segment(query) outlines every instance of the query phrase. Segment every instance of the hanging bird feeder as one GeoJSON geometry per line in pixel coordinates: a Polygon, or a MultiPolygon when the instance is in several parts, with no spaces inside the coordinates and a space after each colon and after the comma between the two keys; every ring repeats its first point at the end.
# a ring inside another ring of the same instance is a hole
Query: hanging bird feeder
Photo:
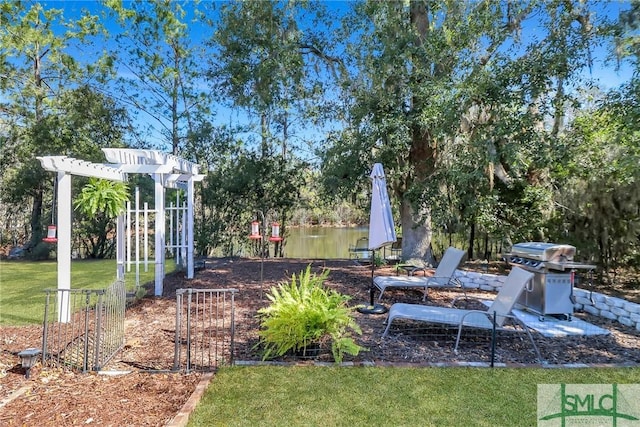
{"type": "Polygon", "coordinates": [[[54,244],[58,242],[57,235],[57,229],[56,225],[49,225],[47,231],[47,236],[41,240],[44,241],[42,242],[54,244]]]}
{"type": "Polygon", "coordinates": [[[54,183],[52,203],[51,216],[51,224],[47,228],[47,236],[41,240],[46,243],[54,244],[58,242],[57,235],[57,227],[55,224],[55,208],[57,197],[57,182],[54,178],[54,183]]]}
{"type": "Polygon", "coordinates": [[[272,224],[272,229],[271,236],[268,240],[272,242],[282,241],[283,239],[280,235],[280,227],[279,223],[275,222],[273,223],[272,224]]]}
{"type": "Polygon", "coordinates": [[[258,221],[253,221],[251,224],[251,233],[249,237],[251,239],[257,240],[262,239],[259,228],[260,225],[258,221]]]}

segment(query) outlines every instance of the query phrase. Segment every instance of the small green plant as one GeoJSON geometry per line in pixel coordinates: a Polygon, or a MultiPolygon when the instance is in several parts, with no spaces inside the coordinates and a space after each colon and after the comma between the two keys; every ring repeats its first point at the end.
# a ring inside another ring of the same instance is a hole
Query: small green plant
{"type": "Polygon", "coordinates": [[[329,270],[325,271],[320,275],[312,274],[309,266],[297,276],[293,274],[290,283],[282,283],[272,288],[266,296],[271,301],[270,305],[257,311],[261,321],[260,338],[265,347],[263,359],[281,356],[291,351],[296,352],[304,351],[311,346],[317,345],[321,346],[330,343],[332,355],[337,364],[343,360],[344,354],[356,355],[363,349],[352,339],[352,333],[361,334],[361,330],[353,317],[353,309],[347,306],[347,302],[350,298],[322,285],[328,276],[329,270]]]}
{"type": "Polygon", "coordinates": [[[374,265],[376,268],[386,265],[386,260],[379,254],[375,254],[375,256],[373,260],[374,264],[374,265]]]}

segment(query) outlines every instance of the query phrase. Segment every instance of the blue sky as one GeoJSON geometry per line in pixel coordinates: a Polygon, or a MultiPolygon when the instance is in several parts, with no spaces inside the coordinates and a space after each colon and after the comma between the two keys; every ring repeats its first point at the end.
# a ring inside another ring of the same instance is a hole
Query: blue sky
{"type": "MultiPolygon", "coordinates": [[[[594,48],[594,57],[595,63],[591,74],[604,88],[612,88],[627,80],[631,77],[631,70],[625,63],[620,70],[616,70],[613,62],[609,64],[603,63],[613,46],[600,46],[594,48]]],[[[42,3],[48,6],[63,9],[65,17],[71,18],[77,16],[80,10],[85,9],[97,14],[102,9],[98,1],[86,0],[54,0],[42,3]]],[[[616,20],[621,10],[630,9],[629,1],[600,1],[594,12],[599,15],[603,15],[616,20]]],[[[200,42],[203,38],[207,38],[211,29],[205,25],[192,20],[189,24],[194,43],[200,42]]],[[[351,6],[352,2],[346,1],[326,1],[325,3],[335,12],[346,12],[351,6]]],[[[537,31],[534,24],[525,22],[523,33],[525,37],[534,35],[537,31]]],[[[205,1],[200,4],[207,3],[216,9],[225,2],[219,1],[205,1]]],[[[116,23],[104,22],[108,29],[118,31],[116,23]]]]}

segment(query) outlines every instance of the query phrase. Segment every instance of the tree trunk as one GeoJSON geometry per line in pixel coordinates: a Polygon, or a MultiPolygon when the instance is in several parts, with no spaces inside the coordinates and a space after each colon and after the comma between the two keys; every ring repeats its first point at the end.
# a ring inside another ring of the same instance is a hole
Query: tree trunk
{"type": "MultiPolygon", "coordinates": [[[[174,77],[173,83],[172,100],[171,112],[172,120],[172,154],[178,157],[179,153],[179,148],[178,111],[178,90],[179,82],[177,77],[174,77]]],[[[178,66],[178,60],[176,57],[175,61],[178,66]]]]}
{"type": "Polygon", "coordinates": [[[37,188],[34,194],[33,199],[31,217],[30,226],[31,230],[31,240],[30,238],[29,248],[34,248],[41,240],[43,236],[42,231],[41,223],[43,200],[43,192],[42,188],[37,188]]]}
{"type": "MultiPolygon", "coordinates": [[[[404,197],[404,191],[396,191],[396,195],[401,199],[402,250],[402,256],[406,261],[419,260],[433,265],[435,260],[431,248],[432,235],[431,220],[431,211],[429,206],[413,206],[410,200],[404,197]]],[[[413,124],[411,132],[412,141],[408,161],[413,169],[413,176],[408,178],[405,184],[419,185],[428,185],[428,179],[433,173],[435,166],[435,148],[430,131],[417,124],[413,124]]],[[[410,2],[410,20],[416,31],[416,46],[421,46],[429,31],[429,23],[426,6],[421,2],[410,2]]],[[[424,101],[415,95],[412,99],[411,109],[415,111],[421,110],[424,101]]],[[[403,188],[409,187],[403,184],[403,188]]]]}
{"type": "Polygon", "coordinates": [[[261,159],[265,159],[268,154],[268,130],[267,115],[264,111],[261,114],[261,159]]]}
{"type": "Polygon", "coordinates": [[[475,238],[476,224],[474,219],[471,223],[470,227],[468,247],[468,260],[472,260],[474,256],[474,248],[475,238]]]}
{"type": "Polygon", "coordinates": [[[489,246],[489,234],[485,232],[484,237],[484,259],[486,260],[490,260],[491,258],[491,252],[489,246]]]}
{"type": "Polygon", "coordinates": [[[431,248],[432,233],[430,213],[426,212],[420,214],[414,214],[414,209],[408,200],[403,199],[401,203],[402,244],[402,259],[406,261],[422,262],[434,265],[435,261],[431,248]],[[416,218],[421,218],[424,214],[423,220],[416,221],[416,218]]]}
{"type": "MultiPolygon", "coordinates": [[[[43,237],[41,223],[43,200],[43,190],[41,182],[34,191],[30,224],[31,230],[31,237],[29,245],[30,248],[35,248],[43,237]]],[[[42,86],[41,67],[41,56],[39,44],[36,41],[35,52],[33,59],[34,82],[37,89],[34,108],[36,125],[43,119],[43,102],[44,96],[41,90],[42,86]]]]}

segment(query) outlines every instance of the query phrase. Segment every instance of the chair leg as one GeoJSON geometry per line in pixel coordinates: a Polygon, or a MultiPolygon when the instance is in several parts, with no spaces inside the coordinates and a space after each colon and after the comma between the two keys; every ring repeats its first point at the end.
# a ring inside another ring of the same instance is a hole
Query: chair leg
{"type": "Polygon", "coordinates": [[[539,350],[528,327],[520,319],[514,318],[516,319],[518,324],[522,327],[528,336],[529,339],[536,354],[537,360],[541,363],[547,362],[543,359],[539,350]]]}
{"type": "Polygon", "coordinates": [[[387,335],[393,319],[391,316],[388,316],[386,323],[386,327],[382,335],[382,338],[385,338],[387,335]]]}
{"type": "MultiPolygon", "coordinates": [[[[528,336],[536,355],[538,362],[545,363],[545,361],[542,357],[530,331],[529,328],[518,319],[516,319],[517,321],[524,330],[528,336]]],[[[457,354],[458,352],[458,347],[460,340],[463,326],[464,325],[460,324],[454,348],[454,353],[457,354]]]]}
{"type": "Polygon", "coordinates": [[[546,363],[546,362],[542,357],[540,352],[537,346],[534,341],[532,336],[529,330],[529,328],[525,327],[525,330],[535,351],[537,358],[540,363],[546,363]]]}
{"type": "Polygon", "coordinates": [[[459,326],[459,327],[455,344],[454,349],[454,353],[457,354],[458,352],[458,346],[460,341],[463,325],[462,322],[459,326]]]}

